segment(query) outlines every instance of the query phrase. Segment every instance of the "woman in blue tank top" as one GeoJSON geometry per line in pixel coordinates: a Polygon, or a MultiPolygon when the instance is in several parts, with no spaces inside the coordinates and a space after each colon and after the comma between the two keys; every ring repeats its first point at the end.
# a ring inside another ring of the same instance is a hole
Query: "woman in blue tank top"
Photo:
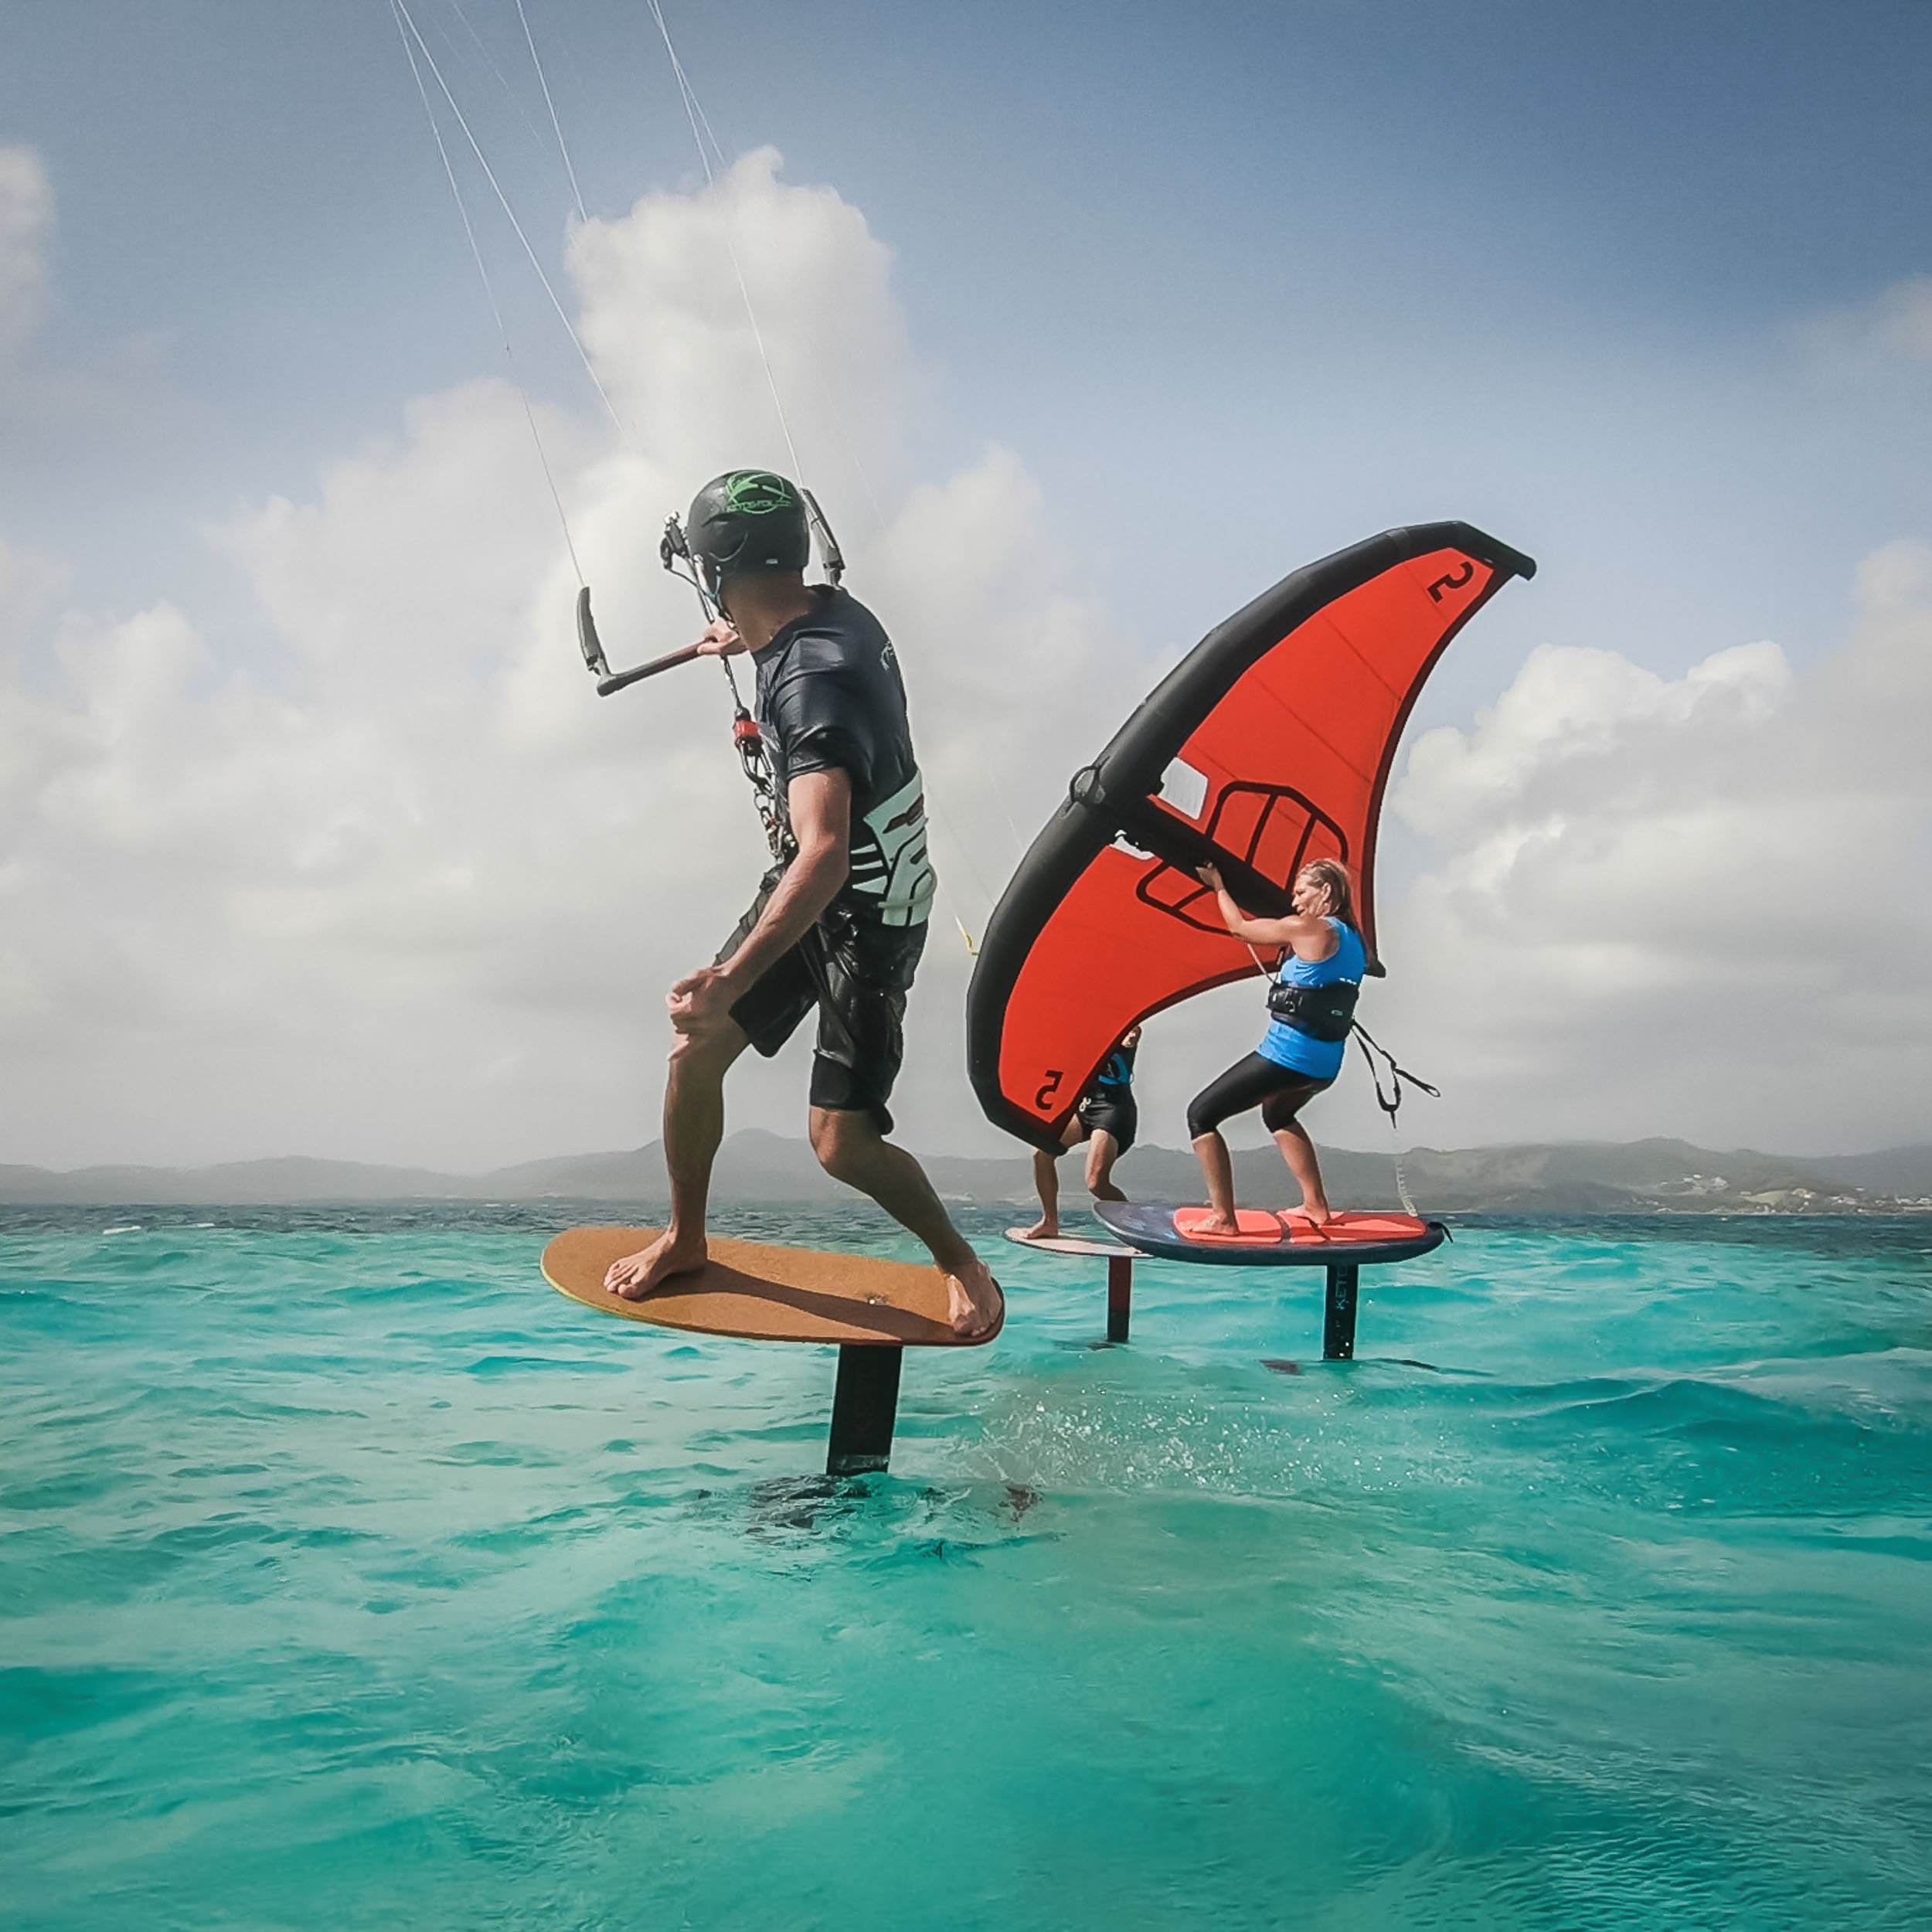
{"type": "Polygon", "coordinates": [[[1212,1214],[1198,1233],[1234,1232],[1236,1226],[1231,1160],[1219,1128],[1226,1119],[1257,1106],[1303,1196],[1300,1212],[1318,1226],[1331,1217],[1314,1145],[1297,1117],[1303,1105],[1333,1083],[1342,1064],[1355,992],[1366,969],[1366,948],[1354,923],[1352,886],[1346,869],[1336,861],[1321,859],[1305,866],[1294,881],[1292,916],[1277,919],[1250,918],[1230,897],[1214,868],[1202,868],[1200,878],[1213,889],[1229,931],[1250,945],[1282,947],[1283,959],[1270,994],[1270,1022],[1259,1048],[1231,1067],[1198,1095],[1188,1110],[1188,1129],[1206,1181],[1212,1214]]]}

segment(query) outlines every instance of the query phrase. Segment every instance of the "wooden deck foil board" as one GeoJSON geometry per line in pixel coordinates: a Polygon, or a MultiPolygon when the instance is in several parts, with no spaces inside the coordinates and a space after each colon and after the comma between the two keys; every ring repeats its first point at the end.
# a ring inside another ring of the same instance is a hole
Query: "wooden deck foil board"
{"type": "MultiPolygon", "coordinates": [[[[1206,1240],[1191,1237],[1176,1225],[1176,1216],[1190,1210],[1172,1204],[1100,1202],[1093,1210],[1105,1226],[1142,1252],[1167,1259],[1226,1265],[1299,1266],[1369,1265],[1413,1258],[1430,1252],[1449,1237],[1444,1224],[1393,1213],[1341,1213],[1318,1230],[1298,1216],[1243,1210],[1243,1238],[1206,1240]],[[1278,1230],[1271,1238],[1264,1222],[1274,1220],[1278,1230]]],[[[1193,1216],[1207,1211],[1196,1205],[1193,1216]]]]}
{"type": "Polygon", "coordinates": [[[964,1339],[949,1327],[944,1281],[935,1267],[712,1236],[707,1267],[640,1301],[628,1301],[604,1289],[604,1277],[612,1262],[648,1245],[662,1231],[651,1227],[582,1226],[558,1234],[543,1251],[543,1272],[553,1288],[584,1305],[624,1318],[691,1332],[752,1340],[843,1345],[952,1347],[984,1345],[999,1332],[964,1339]]]}

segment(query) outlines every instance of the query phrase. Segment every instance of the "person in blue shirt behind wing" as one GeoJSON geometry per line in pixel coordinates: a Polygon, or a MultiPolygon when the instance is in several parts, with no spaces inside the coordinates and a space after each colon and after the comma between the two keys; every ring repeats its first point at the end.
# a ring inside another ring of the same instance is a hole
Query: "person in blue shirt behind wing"
{"type": "MultiPolygon", "coordinates": [[[[1141,1031],[1137,1024],[1114,1046],[1082,1097],[1062,1138],[1062,1151],[1086,1141],[1088,1148],[1084,1178],[1092,1199],[1124,1202],[1127,1197],[1111,1179],[1115,1162],[1133,1146],[1138,1130],[1138,1106],[1132,1090],[1134,1063],[1141,1031]]],[[[1059,1237],[1057,1155],[1037,1148],[1033,1154],[1034,1176],[1042,1209],[1041,1219],[1026,1233],[1029,1241],[1059,1237]]]]}
{"type": "Polygon", "coordinates": [[[1345,866],[1330,859],[1305,865],[1293,883],[1291,917],[1270,919],[1248,917],[1229,894],[1216,868],[1203,866],[1198,875],[1213,891],[1230,933],[1252,947],[1280,947],[1284,956],[1268,995],[1270,1022],[1260,1046],[1212,1082],[1189,1106],[1187,1127],[1206,1183],[1212,1214],[1195,1232],[1233,1233],[1237,1229],[1231,1160],[1219,1128],[1227,1118],[1258,1107],[1303,1196],[1300,1212],[1318,1226],[1332,1218],[1314,1145],[1298,1119],[1303,1106],[1330,1086],[1338,1073],[1368,958],[1355,921],[1352,884],[1345,866]]]}

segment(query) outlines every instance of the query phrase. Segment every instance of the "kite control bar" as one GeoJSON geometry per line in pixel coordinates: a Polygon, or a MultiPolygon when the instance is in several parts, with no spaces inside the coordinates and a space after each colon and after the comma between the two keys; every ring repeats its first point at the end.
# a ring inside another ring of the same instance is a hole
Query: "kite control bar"
{"type": "Polygon", "coordinates": [[[597,679],[597,691],[599,696],[607,696],[639,682],[696,659],[701,654],[696,645],[688,645],[625,672],[612,674],[599,637],[592,611],[588,585],[580,587],[576,608],[578,641],[587,668],[597,679]]]}
{"type": "MultiPolygon", "coordinates": [[[[689,645],[621,672],[612,673],[597,631],[587,584],[580,586],[576,604],[576,622],[580,651],[588,669],[597,679],[597,695],[604,697],[704,655],[697,645],[689,645]]],[[[661,561],[666,570],[690,583],[699,598],[708,623],[719,621],[723,614],[714,592],[708,587],[694,557],[679,519],[674,514],[667,519],[659,548],[661,561]]],[[[810,527],[828,580],[835,586],[840,583],[845,564],[838,543],[811,491],[801,489],[810,527]]]]}
{"type": "MultiPolygon", "coordinates": [[[[586,666],[597,679],[597,694],[604,697],[703,655],[715,655],[730,688],[733,710],[733,739],[742,768],[751,785],[762,826],[774,859],[782,866],[796,851],[758,723],[744,703],[728,656],[705,651],[700,645],[689,645],[622,672],[612,673],[595,624],[588,584],[581,584],[575,607],[578,640],[586,666]]],[[[697,565],[679,520],[675,514],[668,519],[659,546],[663,567],[692,584],[709,624],[729,621],[713,590],[697,565]]],[[[835,583],[844,566],[834,539],[807,492],[814,525],[820,534],[822,553],[835,583]]]]}
{"type": "MultiPolygon", "coordinates": [[[[640,682],[689,662],[702,655],[698,645],[688,645],[624,672],[612,673],[593,615],[589,586],[580,585],[575,610],[579,646],[587,668],[597,679],[597,695],[607,696],[640,682]]],[[[677,516],[668,517],[660,544],[660,556],[665,569],[692,583],[708,623],[717,621],[722,615],[716,600],[702,580],[677,516]]]]}

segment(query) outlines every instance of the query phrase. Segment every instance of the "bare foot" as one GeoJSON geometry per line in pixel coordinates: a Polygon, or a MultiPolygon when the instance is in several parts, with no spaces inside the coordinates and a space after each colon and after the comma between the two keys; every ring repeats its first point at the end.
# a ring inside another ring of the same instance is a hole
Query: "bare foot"
{"type": "Polygon", "coordinates": [[[1116,1202],[1125,1202],[1128,1199],[1117,1185],[1111,1181],[1090,1186],[1090,1194],[1092,1199],[1116,1202]]]}
{"type": "Polygon", "coordinates": [[[1029,1240],[1059,1239],[1060,1232],[1056,1218],[1044,1216],[1032,1226],[1025,1230],[1022,1238],[1029,1240]]]}
{"type": "Polygon", "coordinates": [[[1234,1235],[1240,1233],[1238,1221],[1233,1214],[1219,1214],[1210,1211],[1199,1220],[1192,1223],[1189,1230],[1189,1234],[1197,1237],[1202,1235],[1234,1235]]]}
{"type": "Polygon", "coordinates": [[[949,1299],[948,1321],[956,1335],[965,1340],[976,1340],[989,1335],[998,1324],[1005,1308],[1002,1293],[985,1264],[977,1259],[945,1276],[949,1299]]]}
{"type": "Polygon", "coordinates": [[[674,1277],[702,1270],[709,1254],[704,1236],[687,1237],[667,1231],[647,1248],[612,1263],[604,1281],[606,1290],[629,1301],[641,1301],[661,1288],[674,1277]]]}
{"type": "Polygon", "coordinates": [[[1305,1202],[1294,1212],[1318,1230],[1335,1217],[1333,1210],[1324,1202],[1318,1207],[1305,1202]]]}

